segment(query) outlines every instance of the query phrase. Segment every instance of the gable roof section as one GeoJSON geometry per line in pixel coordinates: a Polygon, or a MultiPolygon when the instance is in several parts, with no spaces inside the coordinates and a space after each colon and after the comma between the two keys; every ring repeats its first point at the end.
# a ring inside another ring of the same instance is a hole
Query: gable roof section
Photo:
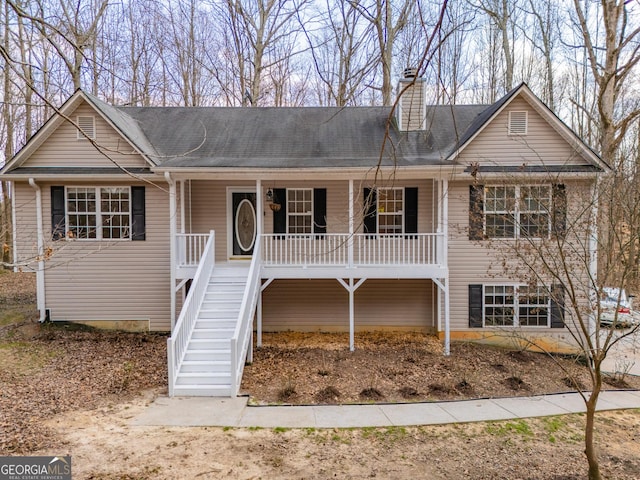
{"type": "Polygon", "coordinates": [[[454,166],[458,156],[516,97],[521,96],[596,170],[608,168],[592,150],[522,83],[492,105],[427,106],[427,128],[423,131],[399,132],[390,107],[266,107],[250,108],[228,107],[120,107],[110,105],[80,90],[76,91],[60,109],[61,115],[54,115],[0,172],[7,173],[19,167],[56,129],[64,120],[63,115],[70,114],[84,100],[141,155],[155,171],[188,169],[233,168],[297,169],[312,168],[371,168],[377,166],[454,166]]]}
{"type": "Polygon", "coordinates": [[[537,113],[541,115],[562,138],[580,153],[583,158],[598,170],[610,170],[610,166],[605,163],[596,153],[577,136],[575,132],[571,129],[532,92],[524,82],[517,87],[513,89],[493,104],[487,107],[472,123],[448,156],[448,160],[454,161],[458,156],[485,128],[489,124],[519,95],[528,102],[537,113]]]}
{"type": "Polygon", "coordinates": [[[0,169],[0,174],[8,173],[20,167],[56,130],[66,120],[65,118],[72,114],[80,104],[84,101],[89,105],[113,128],[141,155],[150,166],[155,166],[155,163],[151,160],[152,156],[148,152],[156,152],[140,132],[139,126],[131,119],[127,119],[124,114],[93,96],[78,89],[58,110],[55,114],[50,117],[44,124],[28,141],[17,154],[0,169]]]}

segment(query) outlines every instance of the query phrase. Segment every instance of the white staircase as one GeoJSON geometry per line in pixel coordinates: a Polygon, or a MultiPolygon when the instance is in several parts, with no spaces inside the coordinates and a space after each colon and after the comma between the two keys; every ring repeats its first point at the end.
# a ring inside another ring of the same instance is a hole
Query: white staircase
{"type": "Polygon", "coordinates": [[[242,304],[250,266],[218,266],[214,268],[207,285],[205,294],[199,309],[196,321],[187,345],[184,357],[176,374],[173,394],[184,396],[231,396],[231,356],[230,341],[234,334],[242,304]]]}

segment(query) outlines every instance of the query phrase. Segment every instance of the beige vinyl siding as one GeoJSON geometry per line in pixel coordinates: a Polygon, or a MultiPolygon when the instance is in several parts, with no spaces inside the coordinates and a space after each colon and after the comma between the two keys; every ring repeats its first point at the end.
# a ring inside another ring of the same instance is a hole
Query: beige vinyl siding
{"type": "MultiPolygon", "coordinates": [[[[148,321],[151,330],[170,330],[170,270],[168,208],[168,193],[149,185],[145,187],[146,221],[146,240],[142,241],[51,241],[50,183],[38,183],[42,190],[44,232],[46,245],[52,249],[52,256],[47,260],[45,274],[46,308],[50,309],[52,320],[79,321],[122,321],[137,320],[148,321]]],[[[18,251],[20,256],[34,250],[37,240],[36,233],[35,192],[27,184],[18,183],[16,190],[18,221],[18,251]]],[[[131,183],[90,183],[81,184],[64,184],[70,186],[131,185],[131,183]]]]}
{"type": "MultiPolygon", "coordinates": [[[[402,95],[400,102],[400,129],[406,131],[425,130],[425,107],[426,103],[425,96],[425,81],[417,79],[415,83],[407,88],[402,95]]],[[[399,85],[400,92],[407,86],[407,82],[401,82],[399,85]]]]}
{"type": "Polygon", "coordinates": [[[555,129],[522,98],[516,98],[489,124],[480,133],[463,151],[457,159],[463,164],[478,162],[482,164],[493,165],[541,165],[570,165],[585,164],[585,162],[555,129]],[[528,133],[524,135],[508,135],[509,111],[528,111],[528,133]]]}
{"type": "Polygon", "coordinates": [[[113,167],[117,165],[125,167],[145,167],[148,163],[138,154],[134,153],[133,147],[87,104],[83,102],[73,113],[69,114],[69,118],[76,122],[78,116],[95,116],[95,142],[104,149],[109,158],[101,153],[86,139],[77,139],[77,128],[67,121],[63,122],[51,135],[26,161],[22,166],[35,167],[113,167]]]}
{"type": "MultiPolygon", "coordinates": [[[[502,266],[502,256],[497,253],[503,243],[511,240],[495,241],[473,241],[468,239],[469,215],[469,182],[458,181],[449,183],[449,233],[449,248],[448,253],[450,273],[450,307],[451,327],[452,331],[459,331],[470,330],[468,326],[468,284],[494,284],[520,282],[526,283],[526,278],[511,278],[502,266]]],[[[565,182],[568,205],[578,205],[585,200],[582,196],[588,187],[585,182],[565,182]]],[[[548,332],[562,335],[565,331],[561,329],[534,329],[523,327],[523,331],[548,332]]],[[[522,272],[526,273],[526,268],[522,268],[522,272]]],[[[572,222],[569,217],[567,223],[572,222]]]]}
{"type": "MultiPolygon", "coordinates": [[[[300,331],[349,331],[349,294],[335,279],[317,280],[297,280],[276,280],[263,291],[263,331],[295,330],[300,331]]],[[[366,281],[354,294],[355,330],[389,329],[393,328],[423,330],[434,328],[437,324],[434,315],[432,282],[428,280],[392,280],[372,279],[366,281]]]]}
{"type": "MultiPolygon", "coordinates": [[[[37,271],[37,266],[36,257],[38,253],[37,244],[36,201],[36,197],[35,190],[26,183],[20,183],[16,182],[14,193],[15,198],[16,246],[16,257],[19,269],[26,271],[37,271]]],[[[45,238],[51,234],[49,224],[49,230],[44,230],[45,238]]]]}

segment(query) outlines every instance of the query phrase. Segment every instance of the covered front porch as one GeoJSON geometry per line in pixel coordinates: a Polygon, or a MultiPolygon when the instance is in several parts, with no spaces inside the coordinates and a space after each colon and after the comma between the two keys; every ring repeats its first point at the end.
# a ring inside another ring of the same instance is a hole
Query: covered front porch
{"type": "MultiPolygon", "coordinates": [[[[421,231],[391,233],[365,232],[364,219],[367,199],[362,197],[362,182],[333,180],[320,183],[329,186],[327,197],[340,197],[339,202],[327,201],[323,230],[304,234],[272,232],[277,228],[272,202],[274,191],[283,191],[272,187],[273,181],[256,180],[254,185],[244,185],[183,180],[171,182],[172,212],[173,282],[178,302],[186,296],[184,287],[195,275],[210,233],[196,233],[204,224],[201,203],[217,204],[210,213],[208,226],[215,226],[214,261],[215,265],[252,265],[252,274],[257,276],[260,285],[256,306],[257,345],[261,345],[262,323],[262,294],[275,280],[294,279],[334,279],[348,292],[350,348],[354,349],[355,314],[355,292],[369,279],[430,279],[439,290],[433,297],[436,321],[435,330],[444,333],[446,353],[449,349],[449,300],[447,254],[447,223],[448,184],[446,179],[433,178],[410,182],[420,191],[419,212],[414,225],[421,231]],[[239,202],[233,196],[239,191],[251,202],[250,215],[238,220],[239,202]],[[242,243],[251,247],[239,253],[235,243],[242,243]],[[250,234],[239,232],[243,224],[250,234]],[[247,192],[255,194],[248,198],[247,192]]],[[[301,185],[311,188],[320,182],[279,181],[278,186],[301,185]]],[[[404,198],[398,210],[403,213],[408,201],[404,198]]],[[[396,182],[401,186],[409,182],[396,182]]]]}

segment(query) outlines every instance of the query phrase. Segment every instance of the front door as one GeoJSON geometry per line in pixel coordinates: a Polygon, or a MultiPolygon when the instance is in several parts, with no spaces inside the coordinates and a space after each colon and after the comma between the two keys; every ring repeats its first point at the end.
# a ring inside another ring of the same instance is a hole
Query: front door
{"type": "Polygon", "coordinates": [[[256,194],[252,192],[232,192],[232,223],[231,227],[232,237],[232,252],[233,256],[248,256],[252,255],[257,233],[257,221],[255,205],[256,199],[256,194]]]}

